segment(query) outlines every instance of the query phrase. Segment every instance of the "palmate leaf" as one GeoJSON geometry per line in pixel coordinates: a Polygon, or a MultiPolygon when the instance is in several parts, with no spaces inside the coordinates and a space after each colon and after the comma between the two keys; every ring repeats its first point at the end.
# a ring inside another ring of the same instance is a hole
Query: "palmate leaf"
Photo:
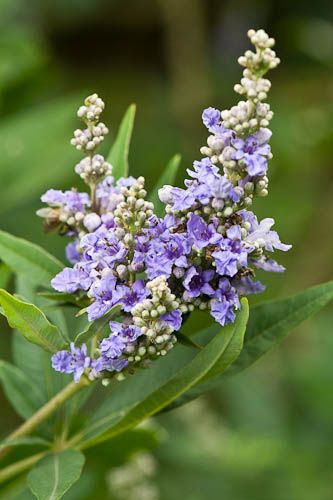
{"type": "Polygon", "coordinates": [[[38,500],[60,500],[76,481],[80,478],[85,459],[83,454],[77,450],[69,449],[59,453],[55,453],[46,457],[36,464],[34,468],[29,473],[27,479],[28,485],[31,490],[38,500]]]}
{"type": "Polygon", "coordinates": [[[29,280],[29,282],[38,285],[49,287],[52,278],[64,268],[63,264],[39,246],[0,230],[0,259],[7,264],[13,272],[22,276],[29,280]]]}
{"type": "Polygon", "coordinates": [[[151,193],[148,198],[150,202],[154,203],[154,212],[157,216],[162,217],[164,212],[165,205],[160,201],[158,194],[158,190],[165,185],[173,185],[175,182],[177,174],[180,165],[181,159],[181,155],[177,154],[173,156],[163,171],[162,175],[160,176],[151,193]]]}
{"type": "MultiPolygon", "coordinates": [[[[197,386],[189,391],[166,409],[170,410],[194,399],[203,393],[220,385],[226,377],[236,374],[250,366],[270,349],[281,341],[296,327],[312,315],[318,312],[333,299],[333,281],[317,286],[313,287],[289,297],[257,305],[251,308],[249,320],[246,331],[244,342],[244,346],[239,356],[236,360],[223,375],[216,373],[216,376],[205,383],[197,386]]],[[[214,326],[206,331],[216,332],[218,327],[214,326]]],[[[197,340],[206,333],[195,336],[195,340],[197,340]]]]}
{"type": "Polygon", "coordinates": [[[248,314],[247,300],[243,298],[241,311],[237,315],[236,322],[221,329],[205,346],[201,351],[179,346],[164,359],[159,362],[155,362],[155,366],[146,371],[146,374],[138,373],[127,383],[122,383],[121,391],[114,391],[94,414],[83,431],[80,446],[85,448],[110,438],[132,428],[145,419],[158,412],[203,379],[215,371],[217,365],[221,371],[226,369],[239,353],[243,340],[248,314]]]}
{"type": "Polygon", "coordinates": [[[13,296],[4,290],[0,290],[0,305],[2,306],[8,322],[11,327],[18,330],[27,340],[41,347],[48,352],[54,353],[66,347],[66,343],[62,336],[59,329],[48,321],[44,313],[34,305],[19,299],[13,296]]]}
{"type": "Polygon", "coordinates": [[[39,389],[38,385],[36,385],[18,368],[5,361],[0,361],[0,380],[7,398],[10,402],[16,411],[22,418],[26,419],[30,417],[43,405],[44,401],[43,395],[39,389]]]}
{"type": "Polygon", "coordinates": [[[129,166],[128,161],[129,149],[134,123],[136,111],[136,105],[132,103],[127,110],[122,120],[115,140],[112,146],[109,154],[106,160],[111,163],[113,167],[112,174],[116,180],[122,177],[127,177],[129,172],[129,166]]]}

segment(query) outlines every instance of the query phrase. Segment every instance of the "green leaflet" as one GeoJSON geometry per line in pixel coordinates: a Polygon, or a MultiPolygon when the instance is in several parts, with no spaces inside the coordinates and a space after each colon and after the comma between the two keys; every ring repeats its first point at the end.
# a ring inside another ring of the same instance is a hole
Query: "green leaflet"
{"type": "MultiPolygon", "coordinates": [[[[154,373],[158,375],[158,379],[153,381],[153,391],[141,386],[144,378],[140,380],[139,372],[127,388],[127,401],[126,392],[122,391],[121,404],[117,403],[112,397],[108,398],[87,424],[87,428],[83,431],[82,442],[84,448],[105,440],[132,428],[145,419],[161,410],[204,378],[213,370],[216,364],[227,367],[232,360],[231,352],[236,352],[230,348],[237,337],[242,343],[248,313],[247,300],[243,299],[243,306],[234,323],[222,328],[218,334],[212,338],[200,352],[190,358],[180,347],[176,348],[182,355],[171,358],[171,353],[167,356],[170,360],[167,365],[167,370],[163,371],[162,362],[154,373]],[[186,358],[191,360],[186,364],[186,358]]],[[[149,377],[154,377],[150,370],[149,377]]],[[[184,351],[191,351],[187,347],[184,351]]]]}
{"type": "Polygon", "coordinates": [[[162,175],[160,176],[151,193],[148,198],[150,202],[154,203],[154,212],[157,216],[162,217],[164,213],[165,206],[160,200],[158,196],[158,190],[165,185],[173,185],[175,182],[177,174],[181,160],[181,155],[177,154],[172,157],[163,171],[162,175]]]}
{"type": "MultiPolygon", "coordinates": [[[[249,320],[246,331],[244,342],[244,346],[239,356],[236,360],[221,377],[217,372],[216,376],[205,383],[197,386],[173,403],[168,409],[172,409],[194,399],[203,393],[216,387],[223,381],[225,376],[234,375],[247,368],[268,351],[272,347],[280,342],[295,328],[301,323],[312,315],[316,313],[333,299],[333,281],[313,287],[287,298],[260,304],[251,308],[249,320]]],[[[209,330],[216,331],[218,327],[214,326],[209,330]]],[[[200,338],[200,334],[194,338],[196,339],[200,338]]]]}
{"type": "Polygon", "coordinates": [[[0,450],[9,446],[11,447],[28,446],[38,446],[49,447],[52,443],[49,441],[38,436],[27,436],[19,438],[18,438],[11,440],[5,440],[0,442],[0,450]]]}
{"type": "Polygon", "coordinates": [[[204,347],[202,345],[195,342],[191,337],[186,335],[179,331],[175,333],[177,340],[180,344],[185,345],[189,347],[192,347],[196,349],[200,350],[204,347]]]}
{"type": "Polygon", "coordinates": [[[8,284],[11,277],[12,273],[11,269],[4,263],[2,262],[0,262],[0,288],[6,288],[8,284]]]}
{"type": "Polygon", "coordinates": [[[17,275],[15,281],[15,288],[18,298],[22,298],[23,301],[36,305],[40,309],[42,310],[47,317],[47,319],[58,327],[64,336],[67,341],[69,341],[68,331],[66,319],[64,313],[65,312],[62,308],[50,307],[48,299],[40,296],[36,291],[36,286],[29,281],[25,279],[23,275],[17,275]]]}
{"type": "Polygon", "coordinates": [[[40,247],[25,240],[14,236],[0,230],[0,259],[7,264],[11,269],[15,273],[25,277],[30,282],[37,285],[42,285],[49,287],[52,278],[64,268],[63,264],[54,257],[40,247]]]}
{"type": "MultiPolygon", "coordinates": [[[[12,350],[14,363],[35,383],[37,384],[44,396],[46,402],[64,387],[68,382],[68,375],[53,371],[51,364],[51,354],[43,349],[27,340],[20,332],[14,331],[12,335],[12,350]]],[[[36,295],[35,288],[20,276],[16,276],[16,290],[31,303],[33,303],[40,308],[44,307],[46,300],[36,295]]],[[[59,328],[62,333],[66,332],[66,322],[62,310],[58,308],[47,310],[47,316],[49,320],[59,328]]]]}
{"type": "Polygon", "coordinates": [[[43,405],[44,401],[43,395],[40,391],[38,386],[31,382],[29,378],[18,368],[5,361],[0,361],[0,380],[7,398],[9,400],[16,411],[22,418],[26,419],[30,417],[43,405]]]}
{"type": "MultiPolygon", "coordinates": [[[[244,337],[246,330],[249,317],[249,308],[248,304],[247,299],[241,299],[241,311],[238,313],[237,318],[236,333],[233,335],[223,356],[218,360],[204,377],[200,379],[199,384],[201,384],[212,378],[225,372],[225,370],[231,366],[240,355],[242,350],[244,341],[244,337]]],[[[201,344],[204,340],[204,335],[199,339],[201,344]]]]}
{"type": "Polygon", "coordinates": [[[252,364],[260,357],[264,354],[274,345],[278,343],[303,321],[319,311],[333,299],[333,281],[313,287],[289,297],[261,304],[252,308],[250,318],[246,332],[244,349],[234,365],[226,374],[231,375],[243,370],[252,364]]]}
{"type": "Polygon", "coordinates": [[[0,303],[5,313],[8,322],[11,327],[17,329],[29,341],[40,346],[46,351],[54,353],[66,347],[66,343],[63,338],[58,328],[50,323],[43,312],[35,306],[19,299],[13,296],[4,290],[0,290],[0,303]]]}
{"type": "Polygon", "coordinates": [[[59,453],[49,455],[36,464],[34,468],[29,473],[27,479],[28,485],[31,490],[38,500],[57,500],[62,498],[63,496],[80,477],[85,459],[83,454],[77,450],[69,449],[59,453]]]}
{"type": "Polygon", "coordinates": [[[57,303],[56,305],[60,306],[71,305],[81,308],[88,306],[90,303],[89,299],[83,298],[85,297],[80,297],[74,294],[69,294],[61,292],[38,292],[38,296],[53,302],[57,303]]]}
{"type": "Polygon", "coordinates": [[[132,103],[127,110],[120,124],[116,138],[112,146],[109,154],[106,160],[111,163],[113,167],[113,175],[116,180],[122,177],[127,177],[129,172],[129,166],[128,162],[129,148],[133,129],[136,111],[136,105],[132,103]]]}
{"type": "Polygon", "coordinates": [[[82,332],[77,335],[75,339],[75,344],[80,345],[89,341],[92,337],[96,336],[98,340],[102,335],[104,330],[107,330],[108,334],[110,333],[110,328],[109,330],[108,324],[111,319],[116,316],[121,309],[121,305],[116,305],[111,308],[109,312],[104,316],[88,324],[87,328],[82,332]]]}

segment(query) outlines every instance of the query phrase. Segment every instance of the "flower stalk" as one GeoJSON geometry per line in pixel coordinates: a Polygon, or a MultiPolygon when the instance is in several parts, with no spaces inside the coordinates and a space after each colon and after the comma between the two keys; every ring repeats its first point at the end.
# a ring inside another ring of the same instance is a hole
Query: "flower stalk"
{"type": "Polygon", "coordinates": [[[0,472],[0,484],[1,484],[23,472],[29,469],[45,456],[48,452],[41,452],[31,456],[27,458],[21,460],[4,468],[0,472]]]}
{"type": "MultiPolygon", "coordinates": [[[[86,387],[92,382],[83,376],[78,383],[72,382],[65,387],[43,406],[30,418],[20,426],[5,439],[9,442],[30,434],[43,422],[56,411],[69,399],[85,387],[86,387]]],[[[10,442],[8,446],[0,452],[0,458],[2,458],[11,450],[10,442]]]]}

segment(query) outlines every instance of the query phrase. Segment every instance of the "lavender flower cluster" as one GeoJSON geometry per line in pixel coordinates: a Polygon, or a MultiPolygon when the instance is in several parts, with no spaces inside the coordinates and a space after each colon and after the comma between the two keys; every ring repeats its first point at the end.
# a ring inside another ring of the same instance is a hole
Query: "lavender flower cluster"
{"type": "Polygon", "coordinates": [[[238,61],[245,67],[241,82],[234,89],[247,98],[228,110],[220,111],[214,108],[205,109],[201,118],[210,133],[206,146],[200,148],[204,158],[195,162],[183,189],[171,186],[163,186],[159,192],[160,200],[166,205],[164,218],[158,218],[154,213],[154,205],[147,200],[143,177],[114,180],[111,165],[95,151],[108,129],[98,121],[105,104],[96,94],[89,96],[78,112],[88,128],[75,132],[72,144],[87,154],[75,169],[90,188],[90,195],[75,190],[63,192],[50,189],[41,199],[50,206],[39,211],[47,228],[59,228],[60,233],[72,237],[66,252],[72,267],[67,267],[52,280],[54,290],[89,297],[87,312],[89,322],[104,317],[109,321],[110,335],[97,339],[97,347],[88,355],[87,345],[70,345],[70,350],[57,352],[51,360],[55,370],[72,374],[77,382],[84,372],[91,378],[123,377],[137,366],[146,367],[151,360],[164,355],[175,345],[184,315],[196,309],[207,310],[217,322],[223,326],[234,321],[236,312],[240,307],[240,297],[263,291],[265,287],[255,279],[255,268],[279,273],[285,269],[269,256],[276,249],[286,251],[291,247],[282,243],[273,229],[274,219],[258,220],[249,209],[255,196],[266,196],[268,192],[268,160],[272,157],[269,144],[271,132],[268,128],[272,113],[266,100],[271,83],[262,76],[280,62],[272,48],[274,41],[262,30],[247,33],[257,52],[248,51],[238,61]]]}

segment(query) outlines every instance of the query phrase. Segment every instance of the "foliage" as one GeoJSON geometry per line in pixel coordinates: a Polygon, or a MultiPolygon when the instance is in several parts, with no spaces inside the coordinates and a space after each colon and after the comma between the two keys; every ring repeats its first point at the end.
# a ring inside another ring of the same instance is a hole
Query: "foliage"
{"type": "MultiPolygon", "coordinates": [[[[191,394],[195,394],[195,397],[202,392],[217,386],[221,387],[221,383],[224,378],[227,387],[230,380],[226,378],[230,376],[232,381],[235,380],[231,376],[237,373],[241,367],[246,366],[246,367],[270,348],[278,339],[283,337],[287,334],[304,319],[310,314],[316,312],[330,300],[330,285],[328,284],[318,288],[318,295],[315,295],[315,290],[308,290],[307,292],[303,292],[303,298],[295,296],[293,302],[288,304],[282,300],[272,302],[270,307],[266,306],[265,304],[257,306],[251,308],[250,318],[245,338],[245,348],[235,362],[223,376],[223,379],[216,373],[213,379],[205,383],[200,384],[196,387],[192,388],[188,394],[192,400],[191,394]],[[297,318],[293,317],[289,318],[290,322],[286,320],[288,310],[291,314],[299,308],[299,312],[297,318]],[[262,326],[258,329],[255,328],[254,324],[264,325],[265,334],[264,335],[256,333],[263,331],[262,326]],[[247,342],[249,347],[246,347],[247,342]]],[[[228,436],[228,443],[231,449],[234,447],[237,451],[239,461],[242,463],[244,468],[248,467],[250,468],[251,459],[245,456],[247,453],[252,456],[252,463],[259,462],[256,451],[259,449],[253,444],[255,443],[249,441],[249,438],[245,436],[244,440],[241,446],[234,436],[228,436]]],[[[273,437],[272,442],[265,443],[260,441],[258,445],[264,456],[265,456],[265,446],[267,445],[273,455],[272,462],[274,461],[274,457],[281,456],[281,460],[290,461],[292,467],[292,460],[294,460],[294,468],[300,468],[300,462],[297,462],[297,458],[293,454],[293,450],[289,449],[281,450],[273,437]]],[[[40,268],[36,270],[32,269],[30,274],[30,267],[33,267],[35,261],[34,257],[31,262],[27,254],[23,256],[24,262],[27,258],[27,263],[24,267],[23,276],[26,276],[27,280],[30,280],[30,276],[33,284],[38,285],[47,286],[48,284],[46,276],[49,271],[47,269],[47,265],[44,269],[40,268]]],[[[22,351],[28,353],[33,352],[34,354],[33,360],[39,359],[45,355],[45,359],[47,363],[44,363],[44,368],[49,361],[49,356],[45,351],[45,353],[37,346],[27,343],[25,338],[19,336],[18,332],[14,334],[13,341],[16,345],[23,346],[22,351]]],[[[11,286],[9,283],[10,276],[18,270],[21,264],[17,264],[13,259],[10,264],[7,265],[1,264],[0,271],[0,275],[1,287],[4,288],[11,286]],[[9,268],[13,267],[13,271],[9,268]],[[1,280],[3,276],[3,282],[1,280]]],[[[12,191],[7,194],[4,188],[4,202],[2,206],[2,210],[6,210],[6,206],[13,204],[18,192],[24,193],[25,180],[23,180],[18,185],[17,192],[14,183],[10,185],[12,191]]],[[[81,430],[86,428],[92,420],[86,419],[76,413],[70,425],[71,431],[71,436],[80,434],[81,430]]],[[[182,356],[182,358],[176,366],[175,371],[185,361],[191,362],[196,354],[198,355],[199,350],[189,346],[179,346],[182,356]]],[[[36,438],[32,437],[29,445],[29,437],[19,439],[11,442],[11,445],[16,447],[37,446],[38,442],[41,445],[44,438],[37,436],[36,438]]],[[[115,408],[119,407],[119,412],[123,411],[123,408],[119,402],[119,389],[114,388],[112,384],[109,388],[105,388],[103,394],[102,399],[104,399],[107,392],[111,402],[113,397],[115,398],[114,402],[115,408]],[[117,391],[118,389],[118,400],[117,397],[117,391]],[[113,390],[115,391],[113,395],[113,390]]],[[[24,390],[22,391],[26,397],[28,394],[33,397],[36,387],[40,389],[39,384],[44,385],[44,375],[38,374],[36,375],[32,375],[34,389],[24,390]]],[[[206,345],[208,338],[207,336],[212,335],[213,331],[211,329],[210,333],[206,332],[197,333],[193,331],[194,341],[201,345],[206,345]]],[[[28,200],[29,196],[40,191],[40,187],[38,187],[37,178],[27,186],[27,190],[25,195],[28,200]]],[[[290,370],[288,371],[291,382],[296,384],[297,377],[305,379],[306,378],[305,374],[301,375],[295,365],[299,362],[295,355],[294,364],[294,370],[297,372],[292,375],[290,370]]],[[[166,381],[171,380],[173,368],[171,365],[171,360],[177,360],[178,353],[174,352],[175,356],[170,359],[170,366],[166,363],[160,365],[166,369],[166,381]]],[[[148,395],[144,390],[147,383],[143,373],[139,374],[139,381],[142,374],[141,387],[143,391],[141,394],[147,397],[151,394],[154,394],[155,387],[151,388],[147,387],[148,395]]],[[[224,459],[228,463],[225,468],[226,469],[234,467],[234,472],[236,470],[235,457],[229,456],[227,450],[224,459]]],[[[27,382],[27,377],[30,377],[32,371],[37,370],[37,366],[36,360],[29,364],[32,365],[25,373],[25,382],[27,382]]],[[[46,311],[44,311],[45,301],[44,305],[39,308],[45,312],[51,322],[50,316],[50,312],[54,311],[54,306],[51,302],[47,303],[46,311]]],[[[192,450],[190,442],[194,438],[187,434],[184,438],[184,455],[186,446],[191,450],[192,450]]],[[[307,387],[311,388],[318,393],[319,383],[317,386],[315,381],[311,381],[307,379],[307,387]]],[[[51,422],[51,428],[46,432],[49,432],[48,437],[54,440],[54,431],[58,424],[51,422]]],[[[216,465],[216,470],[212,466],[211,476],[207,473],[207,477],[215,477],[214,474],[220,477],[221,469],[220,471],[216,465]]],[[[17,291],[20,295],[18,297],[14,295],[15,305],[18,302],[25,302],[20,299],[22,299],[21,292],[17,291]]],[[[306,207],[304,212],[302,212],[302,206],[300,206],[299,215],[301,217],[303,213],[303,222],[306,218],[306,207]]],[[[57,177],[61,171],[65,172],[65,164],[68,162],[63,162],[63,166],[60,164],[60,170],[56,173],[57,177]]],[[[21,364],[25,362],[20,355],[16,357],[16,363],[21,364]]],[[[37,396],[36,410],[42,404],[46,402],[45,397],[40,403],[37,396]]],[[[132,389],[126,387],[127,381],[123,382],[124,391],[129,393],[132,389]]],[[[183,462],[179,464],[180,470],[182,463],[185,469],[185,466],[187,457],[183,455],[183,462]]],[[[170,405],[168,409],[179,404],[180,400],[178,399],[170,405]]],[[[157,375],[159,371],[160,364],[157,364],[156,372],[152,372],[152,376],[157,375]]],[[[82,405],[82,415],[88,413],[86,407],[82,405]]],[[[89,330],[89,325],[81,329],[80,327],[75,331],[89,330]]],[[[51,115],[54,111],[45,110],[45,116],[51,115]]],[[[235,387],[239,389],[236,378],[233,386],[229,384],[229,387],[235,387]]],[[[37,164],[39,151],[36,151],[35,159],[34,163],[37,164]]],[[[295,238],[301,231],[297,225],[298,229],[295,228],[295,238]]],[[[15,405],[14,401],[9,398],[16,410],[21,414],[19,409],[15,405]]],[[[316,330],[316,324],[311,322],[312,328],[312,332],[316,330]]],[[[285,151],[292,146],[285,143],[284,150],[285,151]]],[[[257,405],[259,405],[261,401],[257,398],[253,397],[257,405]]],[[[44,174],[51,177],[56,174],[50,172],[44,174]]],[[[216,392],[216,398],[224,399],[223,397],[216,392]]],[[[5,256],[5,251],[1,256],[2,260],[6,262],[8,261],[2,256],[5,256]]],[[[117,436],[117,440],[128,433],[124,433],[117,436]]],[[[20,390],[27,387],[25,385],[19,384],[20,390]]],[[[221,447],[225,445],[224,439],[221,438],[221,447]]],[[[23,407],[29,403],[28,399],[24,401],[23,407]]],[[[68,309],[64,307],[63,310],[67,316],[68,309]]],[[[209,452],[203,455],[209,460],[209,452]]],[[[14,383],[16,376],[12,376],[11,382],[14,383]]],[[[191,475],[190,468],[192,464],[189,464],[188,474],[191,475]]],[[[61,140],[55,139],[55,143],[60,144],[61,140]]],[[[10,388],[10,392],[14,394],[16,390],[10,388]]],[[[56,114],[58,105],[53,106],[56,114]]],[[[41,436],[44,435],[45,429],[41,430],[41,436]]],[[[30,123],[36,122],[32,116],[30,123]]],[[[29,129],[30,125],[27,121],[26,129],[29,129]]],[[[42,366],[39,362],[39,368],[42,373],[42,366]]],[[[38,170],[42,173],[44,172],[43,167],[38,170]]],[[[259,474],[253,467],[252,472],[259,474]]],[[[307,461],[307,466],[308,468],[312,465],[307,461]]],[[[29,297],[29,301],[34,302],[33,298],[29,297]]],[[[105,444],[112,446],[112,441],[105,444]]],[[[284,192],[284,184],[281,188],[281,191],[284,192]]],[[[281,109],[281,117],[285,111],[281,109]]],[[[42,184],[46,184],[50,181],[46,180],[42,184]]],[[[130,401],[129,404],[134,404],[137,402],[130,401]]],[[[32,130],[31,135],[32,136],[36,133],[32,130]]],[[[57,297],[60,299],[66,299],[66,297],[57,297]]],[[[51,443],[51,448],[53,449],[55,445],[51,443]]],[[[90,456],[89,454],[90,450],[87,449],[87,455],[90,456]]],[[[168,457],[168,453],[165,451],[165,457],[168,457]]],[[[43,498],[43,493],[40,493],[40,498],[43,498]]],[[[265,378],[265,374],[263,373],[261,378],[265,378]]],[[[246,379],[242,379],[244,384],[246,383],[246,379]]],[[[180,441],[181,443],[181,436],[177,435],[180,441]]],[[[127,416],[122,414],[121,419],[127,416]]],[[[176,468],[177,461],[176,459],[174,468],[176,468]]],[[[126,410],[126,411],[130,411],[132,406],[126,410]]],[[[50,158],[54,153],[50,152],[50,158]]],[[[311,366],[308,366],[310,374],[311,366]]],[[[271,478],[273,484],[275,478],[271,478]]],[[[261,436],[257,435],[258,441],[261,436]]],[[[318,365],[318,369],[320,369],[320,362],[318,365]]],[[[296,407],[295,413],[299,411],[296,407]]],[[[260,469],[260,464],[256,466],[260,469]]],[[[11,130],[10,132],[11,136],[13,133],[11,130]]],[[[281,208],[282,212],[284,209],[282,206],[281,208]]],[[[3,375],[1,378],[3,384],[3,375]]],[[[44,386],[42,389],[44,395],[44,386]]],[[[290,128],[294,125],[291,123],[290,128]]],[[[92,447],[91,452],[95,449],[92,447]]],[[[51,460],[53,455],[49,459],[46,460],[51,460]]],[[[280,189],[278,185],[276,189],[280,189]]],[[[7,238],[11,238],[9,234],[7,238]]],[[[26,244],[30,246],[30,242],[26,244]]],[[[327,335],[329,335],[329,331],[327,331],[327,335]]],[[[252,378],[250,374],[248,378],[252,378]]],[[[220,391],[224,391],[222,387],[220,391]]],[[[190,432],[188,428],[186,432],[190,432]]],[[[96,453],[98,449],[96,445],[96,453]]],[[[236,474],[233,472],[231,476],[236,474]]],[[[247,477],[244,482],[249,479],[247,477]]],[[[27,490],[25,495],[28,495],[27,490]]],[[[140,395],[141,392],[136,393],[140,395]]],[[[199,470],[197,470],[198,474],[199,476],[199,470]]],[[[310,402],[308,408],[309,411],[310,402]]],[[[179,476],[179,482],[181,479],[179,476]]],[[[2,370],[4,373],[5,369],[2,370]]],[[[171,435],[176,435],[172,433],[171,435]]]]}
{"type": "MultiPolygon", "coordinates": [[[[153,368],[136,374],[116,388],[111,383],[111,393],[106,387],[100,407],[79,424],[67,423],[69,430],[74,424],[75,430],[68,442],[76,448],[59,452],[53,451],[34,466],[28,476],[28,484],[37,498],[61,498],[81,474],[84,458],[77,449],[87,449],[107,440],[113,439],[135,427],[140,422],[164,409],[171,409],[184,403],[221,383],[225,376],[230,376],[249,366],[306,318],[320,309],[333,298],[333,283],[328,283],[300,293],[290,298],[262,304],[252,308],[247,328],[247,307],[245,301],[235,323],[219,330],[215,325],[200,333],[192,332],[194,341],[177,349],[165,359],[159,360],[153,368]]],[[[27,340],[51,353],[66,345],[63,336],[39,308],[3,290],[0,294],[2,311],[11,326],[19,331],[25,337],[21,347],[28,350],[27,340]]],[[[50,276],[62,266],[57,260],[39,247],[1,232],[0,237],[3,261],[13,273],[23,276],[35,286],[47,286],[50,276]]],[[[0,367],[0,378],[7,395],[16,410],[24,419],[28,419],[43,405],[44,399],[39,387],[33,378],[27,379],[19,367],[2,361],[0,367]]],[[[35,446],[44,444],[44,434],[39,435],[37,427],[34,438],[22,437],[4,442],[2,447],[5,451],[9,446],[35,446]]],[[[103,318],[88,326],[77,338],[78,342],[86,341],[103,329],[107,319],[103,318]]],[[[163,182],[174,177],[180,159],[176,157],[170,162],[169,169],[163,175],[163,182]]],[[[122,124],[121,135],[127,141],[134,122],[127,118],[122,124]]],[[[47,431],[48,439],[58,440],[58,434],[52,428],[47,431]]],[[[55,300],[66,301],[66,296],[54,297],[45,293],[44,300],[55,300]]],[[[76,412],[85,399],[76,402],[76,412]]],[[[75,420],[77,415],[70,413],[75,420]]]]}

